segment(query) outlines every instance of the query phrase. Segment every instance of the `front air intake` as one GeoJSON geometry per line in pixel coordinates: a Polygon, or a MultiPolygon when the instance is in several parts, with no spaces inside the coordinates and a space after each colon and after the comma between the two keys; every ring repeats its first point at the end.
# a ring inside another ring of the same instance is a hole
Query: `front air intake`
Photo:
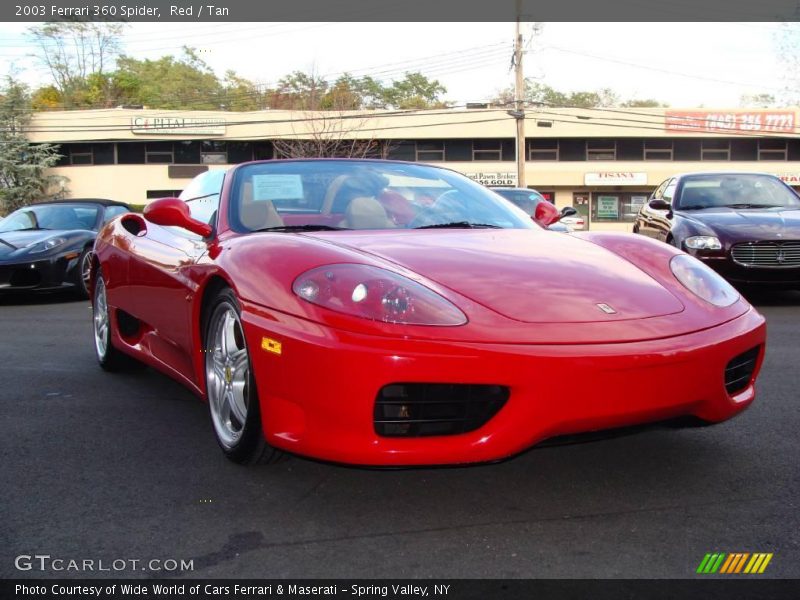
{"type": "Polygon", "coordinates": [[[727,364],[725,371],[725,386],[728,394],[735,394],[747,388],[749,385],[755,370],[761,348],[761,346],[757,346],[735,357],[727,364]]]}
{"type": "Polygon", "coordinates": [[[377,395],[374,412],[374,427],[378,435],[389,437],[414,437],[461,434],[476,430],[489,421],[503,406],[509,398],[509,390],[506,386],[478,384],[407,383],[395,383],[383,387],[377,395]]]}

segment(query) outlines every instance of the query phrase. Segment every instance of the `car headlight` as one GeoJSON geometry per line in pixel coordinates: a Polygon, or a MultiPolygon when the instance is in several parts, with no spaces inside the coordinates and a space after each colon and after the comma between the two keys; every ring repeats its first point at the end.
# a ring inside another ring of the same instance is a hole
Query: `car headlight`
{"type": "Polygon", "coordinates": [[[724,278],[695,258],[686,254],[680,254],[673,257],[670,262],[671,271],[681,284],[696,295],[706,301],[719,307],[726,307],[731,305],[739,299],[739,293],[724,278]]]}
{"type": "Polygon", "coordinates": [[[448,300],[426,287],[408,278],[378,267],[356,264],[335,264],[309,270],[301,275],[294,281],[292,289],[300,298],[317,305],[336,311],[358,317],[397,324],[436,326],[456,326],[465,324],[467,319],[463,312],[448,300]]]}
{"type": "Polygon", "coordinates": [[[32,254],[45,252],[56,248],[66,243],[67,239],[63,237],[52,237],[45,240],[35,243],[28,247],[28,251],[32,254]]]}
{"type": "Polygon", "coordinates": [[[719,250],[723,248],[720,241],[716,236],[693,236],[685,239],[684,242],[687,248],[698,250],[719,250]]]}

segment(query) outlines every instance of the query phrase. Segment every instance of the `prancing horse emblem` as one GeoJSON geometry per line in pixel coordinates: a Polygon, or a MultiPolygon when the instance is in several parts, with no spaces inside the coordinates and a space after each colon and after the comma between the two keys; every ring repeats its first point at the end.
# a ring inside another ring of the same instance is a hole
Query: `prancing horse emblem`
{"type": "Polygon", "coordinates": [[[614,308],[607,304],[603,303],[597,303],[596,306],[605,313],[608,314],[616,314],[617,312],[614,308]]]}

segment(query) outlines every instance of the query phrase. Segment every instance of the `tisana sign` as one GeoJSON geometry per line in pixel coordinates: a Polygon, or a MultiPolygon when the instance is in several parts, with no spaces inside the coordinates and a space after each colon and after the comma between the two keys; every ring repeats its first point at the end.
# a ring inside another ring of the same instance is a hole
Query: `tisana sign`
{"type": "Polygon", "coordinates": [[[584,177],[584,185],[647,185],[647,173],[643,172],[587,172],[584,177]]]}

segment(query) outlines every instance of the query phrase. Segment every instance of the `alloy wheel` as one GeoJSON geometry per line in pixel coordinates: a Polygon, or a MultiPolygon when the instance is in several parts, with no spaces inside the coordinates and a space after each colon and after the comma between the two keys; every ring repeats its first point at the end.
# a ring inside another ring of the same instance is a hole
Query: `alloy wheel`
{"type": "Polygon", "coordinates": [[[96,284],[94,307],[94,335],[96,350],[100,359],[103,359],[107,353],[109,340],[109,318],[105,286],[103,278],[99,277],[96,284]]]}
{"type": "Polygon", "coordinates": [[[249,359],[240,319],[235,309],[228,302],[219,306],[212,316],[208,331],[208,345],[205,356],[206,379],[208,390],[208,397],[212,419],[218,438],[224,447],[231,448],[238,442],[241,437],[247,420],[249,388],[249,359]]]}

